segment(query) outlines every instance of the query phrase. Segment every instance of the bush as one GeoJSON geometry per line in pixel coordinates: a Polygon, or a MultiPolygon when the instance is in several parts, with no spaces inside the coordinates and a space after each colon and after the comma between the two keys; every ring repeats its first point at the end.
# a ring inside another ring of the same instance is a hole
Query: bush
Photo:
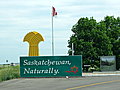
{"type": "Polygon", "coordinates": [[[89,67],[88,71],[91,72],[96,71],[100,71],[100,68],[95,65],[94,65],[90,67],[89,67]]]}
{"type": "Polygon", "coordinates": [[[21,77],[20,76],[20,73],[19,66],[10,66],[0,69],[0,82],[3,81],[12,79],[17,78],[21,77]]]}

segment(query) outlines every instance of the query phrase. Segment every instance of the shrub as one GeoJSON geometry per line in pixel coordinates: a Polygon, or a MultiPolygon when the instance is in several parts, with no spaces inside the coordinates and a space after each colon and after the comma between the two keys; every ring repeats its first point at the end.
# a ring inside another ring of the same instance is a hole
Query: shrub
{"type": "Polygon", "coordinates": [[[19,78],[20,77],[20,73],[19,66],[10,66],[0,69],[0,81],[11,80],[9,79],[19,78]]]}

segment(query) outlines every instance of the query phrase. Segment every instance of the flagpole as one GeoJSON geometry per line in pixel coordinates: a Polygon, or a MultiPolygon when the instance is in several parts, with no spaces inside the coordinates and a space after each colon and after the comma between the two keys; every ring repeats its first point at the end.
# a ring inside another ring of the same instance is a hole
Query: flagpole
{"type": "Polygon", "coordinates": [[[52,56],[54,56],[54,36],[53,23],[53,14],[52,16],[52,56]]]}

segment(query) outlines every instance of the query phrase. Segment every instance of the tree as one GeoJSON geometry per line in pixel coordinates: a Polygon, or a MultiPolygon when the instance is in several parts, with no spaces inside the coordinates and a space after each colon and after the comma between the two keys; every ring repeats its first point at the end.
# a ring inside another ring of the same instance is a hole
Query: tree
{"type": "Polygon", "coordinates": [[[114,18],[114,16],[106,16],[104,20],[100,22],[103,22],[106,26],[106,33],[109,38],[110,38],[111,42],[111,44],[113,45],[112,52],[113,50],[113,55],[117,56],[116,57],[116,59],[117,65],[116,63],[117,67],[117,71],[120,67],[120,17],[114,18]]]}
{"type": "Polygon", "coordinates": [[[116,49],[116,48],[120,47],[120,43],[116,41],[120,35],[120,20],[119,16],[116,20],[113,16],[106,16],[105,19],[99,22],[95,22],[97,21],[91,17],[90,19],[86,17],[87,18],[80,18],[78,21],[72,28],[73,35],[70,38],[70,40],[68,40],[68,47],[70,48],[68,52],[70,56],[71,54],[72,42],[74,45],[74,55],[82,55],[83,57],[83,64],[90,64],[90,65],[94,63],[95,64],[98,66],[99,66],[98,61],[99,63],[99,56],[104,56],[115,55],[120,58],[120,50],[116,49]],[[92,62],[93,61],[95,62],[92,62]]]}

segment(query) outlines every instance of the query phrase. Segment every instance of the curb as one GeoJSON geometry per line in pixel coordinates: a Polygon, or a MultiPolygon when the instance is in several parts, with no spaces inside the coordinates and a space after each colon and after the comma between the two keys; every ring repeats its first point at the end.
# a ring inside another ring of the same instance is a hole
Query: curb
{"type": "Polygon", "coordinates": [[[120,76],[120,71],[115,71],[113,72],[99,72],[87,73],[82,73],[82,76],[120,76]]]}

